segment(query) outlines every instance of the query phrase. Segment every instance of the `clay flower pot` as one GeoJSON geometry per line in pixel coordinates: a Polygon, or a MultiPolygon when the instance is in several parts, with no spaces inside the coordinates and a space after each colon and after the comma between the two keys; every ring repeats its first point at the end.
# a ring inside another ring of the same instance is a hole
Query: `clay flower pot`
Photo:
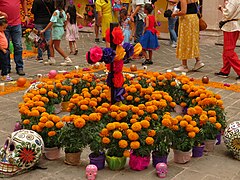
{"type": "Polygon", "coordinates": [[[60,158],[60,148],[56,147],[50,148],[46,148],[45,146],[44,151],[44,155],[46,159],[51,160],[55,160],[60,158]]]}
{"type": "Polygon", "coordinates": [[[212,140],[205,140],[204,142],[205,146],[204,151],[207,152],[213,152],[215,147],[216,141],[216,139],[212,140]]]}
{"type": "Polygon", "coordinates": [[[68,104],[69,106],[69,101],[65,102],[62,102],[61,104],[62,108],[62,112],[67,112],[68,104]]]}
{"type": "Polygon", "coordinates": [[[72,153],[66,153],[65,151],[65,158],[64,163],[67,163],[65,164],[76,166],[80,164],[80,162],[81,150],[80,152],[72,153]]]}
{"type": "Polygon", "coordinates": [[[174,162],[181,164],[187,163],[187,162],[191,160],[192,152],[192,148],[191,150],[186,152],[179,150],[173,149],[174,155],[174,162]]]}

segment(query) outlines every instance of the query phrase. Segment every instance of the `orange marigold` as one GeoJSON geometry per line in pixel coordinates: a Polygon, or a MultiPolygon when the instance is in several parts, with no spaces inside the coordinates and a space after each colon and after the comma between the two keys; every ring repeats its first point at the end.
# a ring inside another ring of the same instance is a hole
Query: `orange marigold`
{"type": "Polygon", "coordinates": [[[145,140],[146,144],[151,145],[153,145],[154,141],[155,140],[151,137],[147,137],[145,140]]]}
{"type": "Polygon", "coordinates": [[[109,131],[116,129],[115,128],[115,127],[114,123],[108,123],[106,127],[108,130],[109,131]]]}
{"type": "Polygon", "coordinates": [[[139,131],[143,128],[142,127],[140,122],[134,122],[136,123],[132,124],[131,129],[134,131],[139,131]]]}
{"type": "Polygon", "coordinates": [[[103,137],[102,139],[102,143],[107,144],[109,144],[110,143],[110,139],[106,137],[103,137]]]}
{"type": "Polygon", "coordinates": [[[64,126],[64,123],[62,122],[57,122],[56,125],[57,128],[60,129],[64,126]]]}
{"type": "Polygon", "coordinates": [[[148,136],[152,137],[156,135],[156,131],[154,130],[149,130],[148,132],[148,136]]]}
{"type": "Polygon", "coordinates": [[[101,135],[106,136],[108,135],[108,130],[105,128],[104,127],[101,131],[101,135]]]}
{"type": "Polygon", "coordinates": [[[56,131],[49,131],[48,134],[49,137],[55,136],[56,135],[56,131]]]}
{"type": "Polygon", "coordinates": [[[82,110],[88,110],[88,106],[86,105],[81,105],[80,108],[82,110]]]}
{"type": "Polygon", "coordinates": [[[55,124],[51,121],[47,121],[45,124],[45,127],[50,128],[52,128],[54,125],[55,124]]]}
{"type": "Polygon", "coordinates": [[[120,148],[126,148],[128,146],[128,142],[125,140],[120,140],[118,143],[120,148]]]}
{"type": "Polygon", "coordinates": [[[190,131],[189,133],[188,131],[188,137],[193,138],[197,135],[196,134],[194,131],[190,131]]]}
{"type": "Polygon", "coordinates": [[[113,137],[116,139],[121,139],[122,137],[122,133],[120,131],[116,130],[113,132],[113,137]]]}
{"type": "Polygon", "coordinates": [[[139,135],[135,132],[130,132],[128,135],[129,140],[134,141],[138,140],[139,139],[139,135]]]}
{"type": "Polygon", "coordinates": [[[140,123],[143,128],[148,128],[150,126],[150,122],[146,120],[142,120],[140,123]]]}
{"type": "Polygon", "coordinates": [[[134,141],[130,143],[130,145],[131,149],[138,149],[140,147],[140,143],[138,141],[134,141]]]}
{"type": "Polygon", "coordinates": [[[30,122],[30,120],[29,119],[25,119],[23,122],[24,125],[28,125],[30,122]]]}
{"type": "Polygon", "coordinates": [[[126,157],[130,157],[130,151],[126,150],[123,152],[123,156],[126,157]]]}
{"type": "Polygon", "coordinates": [[[217,129],[221,129],[222,125],[220,123],[216,123],[215,126],[217,129]]]}
{"type": "Polygon", "coordinates": [[[182,127],[186,127],[188,124],[188,122],[184,120],[180,121],[180,126],[182,127]]]}
{"type": "Polygon", "coordinates": [[[120,129],[127,130],[129,128],[128,124],[124,122],[122,123],[121,123],[120,127],[122,128],[120,129]]]}
{"type": "Polygon", "coordinates": [[[79,117],[75,119],[74,122],[74,126],[78,128],[82,128],[85,124],[85,120],[83,118],[79,117]]]}

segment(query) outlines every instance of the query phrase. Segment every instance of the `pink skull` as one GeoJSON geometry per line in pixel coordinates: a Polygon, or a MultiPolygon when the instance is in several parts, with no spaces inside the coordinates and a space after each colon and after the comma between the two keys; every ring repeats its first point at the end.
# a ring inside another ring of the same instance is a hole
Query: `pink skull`
{"type": "Polygon", "coordinates": [[[156,166],[156,170],[159,177],[161,178],[165,178],[167,175],[167,170],[168,172],[167,167],[168,166],[164,163],[158,163],[156,166]]]}
{"type": "Polygon", "coordinates": [[[96,179],[98,169],[97,166],[96,166],[92,164],[91,164],[87,166],[86,169],[86,176],[88,180],[95,180],[95,177],[96,179]]]}

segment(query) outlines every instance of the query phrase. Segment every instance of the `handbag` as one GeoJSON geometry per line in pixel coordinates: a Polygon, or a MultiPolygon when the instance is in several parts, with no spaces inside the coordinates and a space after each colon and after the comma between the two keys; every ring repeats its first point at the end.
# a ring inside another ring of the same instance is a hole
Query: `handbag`
{"type": "Polygon", "coordinates": [[[203,20],[202,15],[200,12],[200,11],[196,3],[194,4],[196,5],[198,12],[197,10],[197,14],[199,19],[199,31],[202,31],[207,29],[207,23],[203,20]]]}
{"type": "Polygon", "coordinates": [[[165,9],[164,16],[164,17],[168,18],[166,17],[171,17],[172,13],[172,10],[168,10],[170,9],[166,10],[165,9]]]}

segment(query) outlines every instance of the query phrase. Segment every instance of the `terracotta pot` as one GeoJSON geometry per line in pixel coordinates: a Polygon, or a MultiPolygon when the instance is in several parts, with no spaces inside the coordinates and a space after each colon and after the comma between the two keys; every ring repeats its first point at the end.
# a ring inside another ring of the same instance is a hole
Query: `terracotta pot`
{"type": "Polygon", "coordinates": [[[183,110],[184,108],[179,105],[176,105],[174,109],[177,114],[183,114],[183,110]]]}
{"type": "Polygon", "coordinates": [[[60,158],[60,148],[56,147],[50,148],[46,148],[45,146],[44,151],[44,155],[46,159],[51,160],[55,160],[60,158]]]}
{"type": "Polygon", "coordinates": [[[120,157],[110,156],[106,155],[106,161],[108,165],[109,169],[114,170],[119,170],[123,169],[126,163],[126,157],[122,156],[124,157],[120,157]]]}
{"type": "Polygon", "coordinates": [[[204,151],[207,152],[213,152],[215,147],[216,142],[215,138],[214,140],[205,140],[204,142],[205,146],[204,151]]]}
{"type": "Polygon", "coordinates": [[[55,108],[53,113],[55,114],[59,114],[62,110],[62,106],[60,102],[59,104],[54,104],[54,108],[55,108]]]}
{"type": "Polygon", "coordinates": [[[191,150],[186,152],[179,150],[173,149],[174,155],[174,162],[181,164],[188,163],[186,162],[190,161],[192,154],[192,148],[191,150]]]}
{"type": "Polygon", "coordinates": [[[65,151],[65,158],[64,163],[66,163],[66,164],[75,166],[80,164],[80,162],[81,150],[80,152],[72,153],[66,153],[65,151]]]}
{"type": "Polygon", "coordinates": [[[69,103],[69,101],[65,102],[63,102],[61,103],[62,107],[62,112],[69,112],[67,110],[69,103]]]}

